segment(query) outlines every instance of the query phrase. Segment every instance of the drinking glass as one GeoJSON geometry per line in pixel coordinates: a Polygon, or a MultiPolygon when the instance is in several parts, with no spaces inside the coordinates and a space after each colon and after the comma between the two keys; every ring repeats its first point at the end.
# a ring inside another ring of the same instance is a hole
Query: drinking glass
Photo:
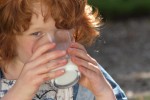
{"type": "MultiPolygon", "coordinates": [[[[76,65],[71,61],[70,56],[68,53],[65,57],[59,59],[67,59],[68,61],[69,62],[65,65],[61,67],[61,69],[66,69],[65,70],[65,73],[63,75],[56,78],[52,80],[53,85],[57,88],[67,88],[72,86],[76,84],[78,81],[80,77],[80,73],[78,69],[77,65],[76,65]]],[[[71,43],[73,38],[72,31],[70,30],[59,30],[57,31],[53,34],[48,34],[48,39],[49,37],[50,42],[52,42],[56,43],[56,47],[52,50],[67,50],[71,43]]],[[[59,67],[58,69],[55,70],[57,70],[60,69],[59,67]]]]}

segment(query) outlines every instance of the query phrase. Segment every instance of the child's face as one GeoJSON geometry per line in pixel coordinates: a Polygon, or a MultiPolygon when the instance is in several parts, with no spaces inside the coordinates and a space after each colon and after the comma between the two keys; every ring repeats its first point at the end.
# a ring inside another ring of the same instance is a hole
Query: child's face
{"type": "Polygon", "coordinates": [[[53,34],[57,29],[55,26],[55,22],[52,17],[48,17],[50,18],[45,22],[43,21],[44,17],[42,15],[40,7],[35,8],[36,12],[37,10],[38,16],[34,14],[32,17],[31,22],[31,24],[28,30],[24,32],[23,31],[23,35],[17,36],[17,61],[19,60],[20,62],[25,63],[32,55],[36,49],[40,46],[49,42],[48,38],[46,37],[48,36],[44,34],[47,32],[52,32],[49,34],[53,34]]]}

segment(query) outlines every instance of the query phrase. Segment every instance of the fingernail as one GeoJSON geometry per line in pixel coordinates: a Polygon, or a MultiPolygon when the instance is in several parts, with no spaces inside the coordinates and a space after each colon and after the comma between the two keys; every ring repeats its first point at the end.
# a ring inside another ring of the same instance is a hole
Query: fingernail
{"type": "Polygon", "coordinates": [[[66,51],[62,51],[62,54],[66,54],[66,51]]]}
{"type": "Polygon", "coordinates": [[[66,71],[63,69],[61,69],[60,72],[63,73],[66,71]]]}

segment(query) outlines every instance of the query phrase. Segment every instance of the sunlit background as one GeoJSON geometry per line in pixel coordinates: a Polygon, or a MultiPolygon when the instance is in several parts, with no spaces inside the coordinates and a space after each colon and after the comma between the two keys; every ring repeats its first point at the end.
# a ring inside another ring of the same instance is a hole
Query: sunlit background
{"type": "Polygon", "coordinates": [[[100,29],[101,33],[101,35],[97,40],[95,44],[89,49],[89,53],[103,66],[120,85],[125,92],[129,99],[130,100],[150,100],[150,0],[89,0],[89,2],[93,7],[94,8],[98,8],[100,13],[103,18],[103,24],[100,29]]]}

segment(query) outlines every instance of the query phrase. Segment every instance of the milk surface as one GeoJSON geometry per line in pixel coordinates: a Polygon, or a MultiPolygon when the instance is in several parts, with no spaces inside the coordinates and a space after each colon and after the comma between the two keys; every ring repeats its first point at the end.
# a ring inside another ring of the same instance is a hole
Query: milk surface
{"type": "Polygon", "coordinates": [[[78,76],[79,78],[79,74],[77,65],[76,65],[69,59],[67,64],[64,66],[62,67],[65,69],[65,73],[61,76],[55,79],[55,83],[59,85],[66,85],[71,83],[77,79],[78,76]]]}

